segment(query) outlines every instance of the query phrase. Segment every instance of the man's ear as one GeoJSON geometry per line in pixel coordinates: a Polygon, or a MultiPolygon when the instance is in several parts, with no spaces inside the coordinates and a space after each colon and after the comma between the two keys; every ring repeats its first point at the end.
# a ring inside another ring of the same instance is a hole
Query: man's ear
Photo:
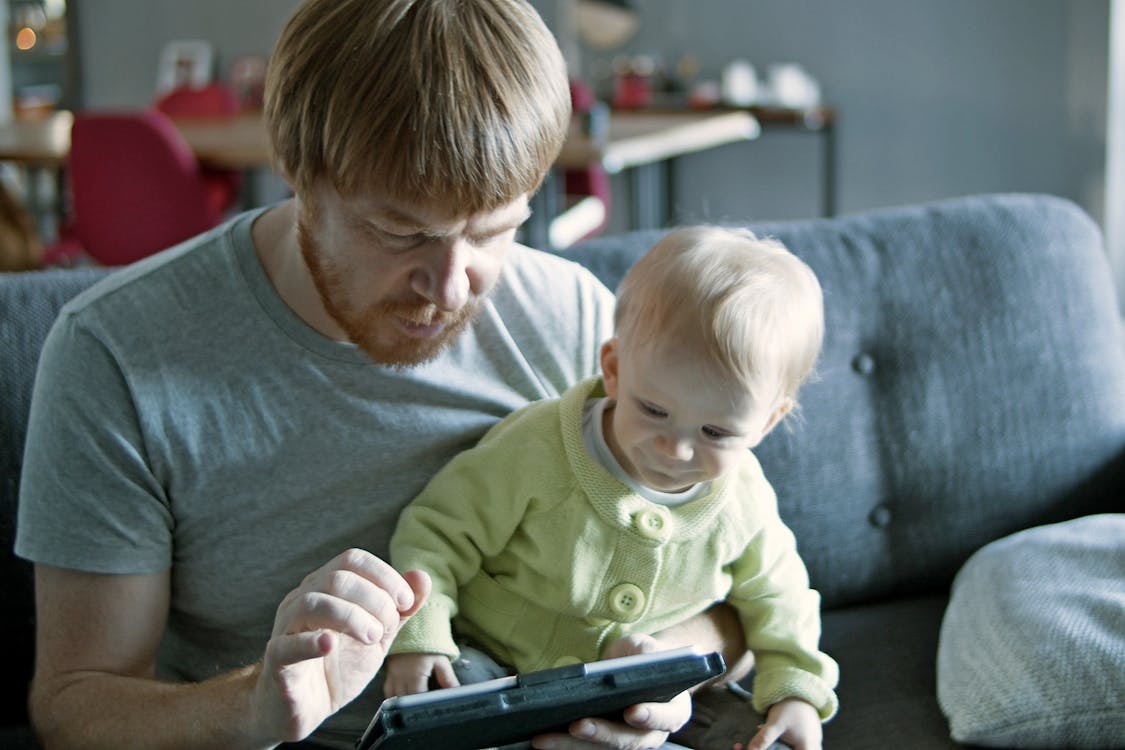
{"type": "Polygon", "coordinates": [[[600,350],[600,361],[604,386],[608,397],[616,399],[618,387],[618,339],[614,337],[603,343],[600,350]]]}

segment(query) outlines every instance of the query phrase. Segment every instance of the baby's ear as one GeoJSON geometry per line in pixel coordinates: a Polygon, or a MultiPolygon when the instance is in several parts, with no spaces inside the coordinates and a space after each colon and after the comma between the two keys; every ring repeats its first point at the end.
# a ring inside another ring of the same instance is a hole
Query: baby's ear
{"type": "Polygon", "coordinates": [[[600,361],[603,380],[607,396],[616,400],[618,384],[618,367],[619,363],[618,350],[618,339],[614,337],[602,344],[600,352],[600,361]]]}
{"type": "Polygon", "coordinates": [[[780,399],[774,410],[770,415],[757,441],[754,445],[754,447],[771,432],[794,407],[796,401],[791,397],[785,396],[780,399]]]}

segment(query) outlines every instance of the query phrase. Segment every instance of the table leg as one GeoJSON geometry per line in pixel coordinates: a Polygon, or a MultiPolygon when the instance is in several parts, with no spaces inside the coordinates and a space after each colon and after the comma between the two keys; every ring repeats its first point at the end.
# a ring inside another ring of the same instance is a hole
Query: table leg
{"type": "Polygon", "coordinates": [[[541,187],[530,199],[531,216],[524,225],[525,243],[531,247],[550,251],[549,230],[551,220],[558,215],[564,199],[563,192],[565,188],[562,176],[552,169],[545,178],[541,187]]]}
{"type": "Polygon", "coordinates": [[[57,235],[58,229],[65,215],[66,203],[65,172],[61,169],[54,169],[41,165],[34,164],[25,166],[22,170],[23,194],[23,205],[32,219],[40,240],[46,243],[53,241],[57,235]]]}
{"type": "Polygon", "coordinates": [[[663,162],[639,165],[630,170],[630,181],[632,205],[631,229],[654,229],[666,227],[670,216],[670,195],[671,191],[670,176],[670,159],[663,162]]]}
{"type": "Polygon", "coordinates": [[[824,217],[834,217],[837,212],[836,182],[837,178],[835,122],[831,121],[824,124],[822,128],[823,140],[823,164],[822,209],[824,217]]]}

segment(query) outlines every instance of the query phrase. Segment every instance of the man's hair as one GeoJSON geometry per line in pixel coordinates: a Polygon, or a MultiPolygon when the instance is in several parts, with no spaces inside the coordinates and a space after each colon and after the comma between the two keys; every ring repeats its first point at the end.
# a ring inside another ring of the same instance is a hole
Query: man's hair
{"type": "Polygon", "coordinates": [[[775,239],[759,239],[750,231],[705,227],[692,227],[670,232],[630,269],[617,291],[616,333],[623,347],[671,344],[698,348],[708,360],[743,383],[755,399],[768,402],[780,397],[792,399],[814,369],[825,331],[821,288],[812,270],[775,239]]]}
{"type": "Polygon", "coordinates": [[[301,192],[325,178],[344,196],[375,188],[402,200],[447,203],[461,214],[493,209],[536,190],[561,149],[570,120],[570,100],[565,65],[555,40],[534,9],[523,0],[306,0],[289,20],[278,41],[267,72],[265,113],[276,168],[301,192]]]}

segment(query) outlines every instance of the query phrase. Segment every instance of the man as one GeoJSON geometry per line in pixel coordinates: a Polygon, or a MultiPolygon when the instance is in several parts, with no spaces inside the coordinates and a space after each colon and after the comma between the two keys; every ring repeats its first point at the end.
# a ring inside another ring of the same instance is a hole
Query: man
{"type": "MultiPolygon", "coordinates": [[[[523,0],[306,0],[286,26],[271,62],[265,111],[278,169],[294,188],[295,199],[257,211],[115,275],[68,305],[44,347],[31,417],[22,483],[17,553],[36,562],[37,664],[31,699],[32,720],[46,747],[268,747],[311,737],[316,746],[350,748],[377,706],[382,687],[371,683],[400,622],[419,606],[429,590],[424,573],[394,571],[382,560],[398,511],[453,454],[470,446],[496,420],[530,400],[554,395],[596,370],[598,342],[609,333],[612,298],[592,277],[569,263],[513,245],[532,195],[561,147],[570,115],[563,61],[546,27],[523,0]]],[[[562,735],[538,737],[538,747],[653,747],[688,718],[687,696],[670,703],[634,707],[626,725],[586,719],[562,735]]],[[[704,620],[704,635],[669,635],[669,642],[718,637],[704,620]]],[[[616,654],[652,647],[651,643],[616,643],[616,654]]]]}

